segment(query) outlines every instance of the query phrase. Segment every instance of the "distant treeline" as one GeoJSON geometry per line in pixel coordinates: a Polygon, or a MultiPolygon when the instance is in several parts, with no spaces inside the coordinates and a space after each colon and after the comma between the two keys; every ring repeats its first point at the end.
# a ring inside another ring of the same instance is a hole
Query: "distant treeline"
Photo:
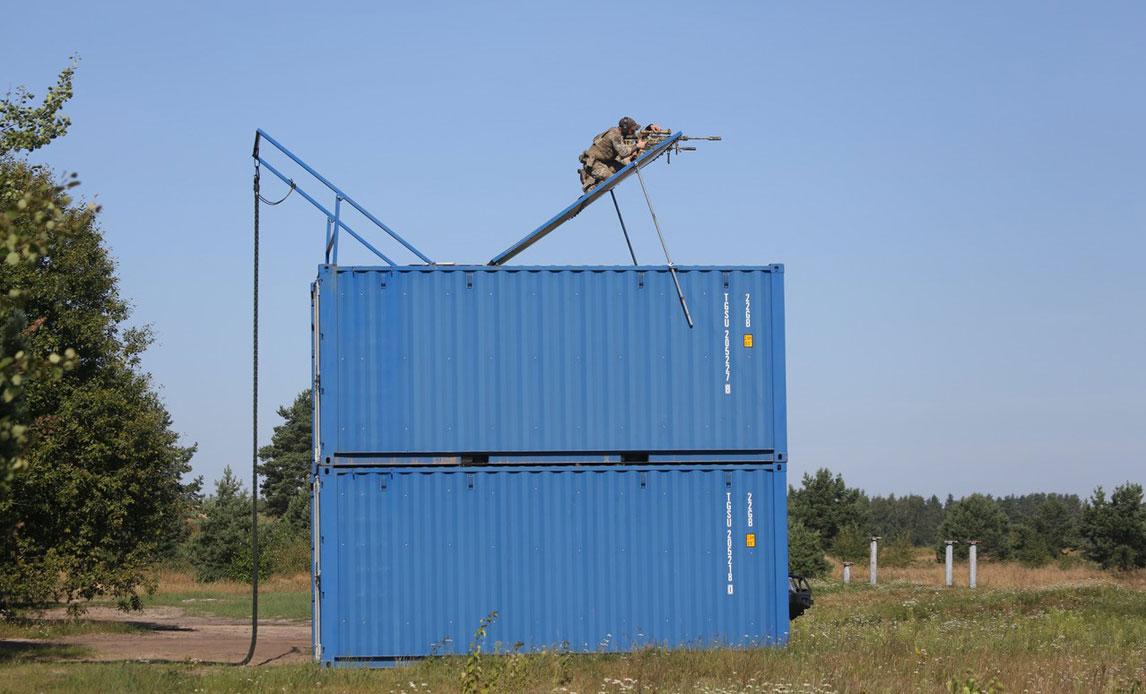
{"type": "Polygon", "coordinates": [[[937,560],[943,555],[946,540],[954,540],[957,558],[966,558],[971,541],[978,541],[980,555],[987,559],[1007,559],[1038,567],[1056,561],[1066,564],[1079,561],[1092,561],[1105,568],[1125,570],[1146,567],[1146,514],[1141,485],[1127,483],[1117,488],[1108,500],[1101,487],[1085,501],[1075,494],[1036,493],[998,497],[976,493],[956,500],[951,494],[942,503],[936,495],[872,496],[846,485],[842,476],[822,468],[813,475],[804,474],[800,487],[789,487],[789,543],[793,572],[817,575],[827,570],[824,553],[843,561],[867,561],[872,535],[881,537],[881,563],[894,566],[910,564],[918,547],[935,547],[937,560]]]}

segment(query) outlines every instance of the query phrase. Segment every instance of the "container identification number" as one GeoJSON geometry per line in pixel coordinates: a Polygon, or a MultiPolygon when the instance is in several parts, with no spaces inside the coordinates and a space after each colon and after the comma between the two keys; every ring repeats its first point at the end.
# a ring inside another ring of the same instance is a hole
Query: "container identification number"
{"type": "Polygon", "coordinates": [[[730,344],[730,316],[729,293],[724,291],[723,298],[724,354],[724,395],[731,395],[731,384],[730,379],[731,375],[730,344]]]}
{"type": "Polygon", "coordinates": [[[732,524],[732,505],[731,492],[726,492],[726,504],[725,508],[726,516],[726,548],[727,570],[727,595],[734,595],[733,576],[733,555],[732,524]]]}

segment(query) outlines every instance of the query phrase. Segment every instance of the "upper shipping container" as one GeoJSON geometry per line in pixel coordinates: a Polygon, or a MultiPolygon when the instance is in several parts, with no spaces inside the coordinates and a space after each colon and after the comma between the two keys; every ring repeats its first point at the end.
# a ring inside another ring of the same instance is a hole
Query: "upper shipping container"
{"type": "Polygon", "coordinates": [[[754,460],[787,461],[782,266],[678,268],[679,280],[695,325],[689,329],[667,267],[511,267],[463,266],[345,267],[321,265],[314,292],[317,459],[324,464],[368,464],[392,458],[463,456],[618,456],[627,461],[682,459],[687,456],[750,455],[754,460]]]}

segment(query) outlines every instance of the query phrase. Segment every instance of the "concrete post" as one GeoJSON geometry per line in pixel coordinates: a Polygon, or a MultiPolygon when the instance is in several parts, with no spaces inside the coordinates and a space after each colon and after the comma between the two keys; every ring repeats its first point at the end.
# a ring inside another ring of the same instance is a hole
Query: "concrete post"
{"type": "Polygon", "coordinates": [[[949,540],[945,541],[946,547],[945,585],[948,587],[953,587],[953,545],[958,542],[949,540]]]}
{"type": "Polygon", "coordinates": [[[977,546],[980,541],[969,541],[969,587],[974,589],[977,585],[977,546]]]}
{"type": "Polygon", "coordinates": [[[877,582],[877,561],[878,541],[882,538],[878,536],[872,536],[870,548],[870,583],[875,586],[877,582]]]}
{"type": "Polygon", "coordinates": [[[852,563],[850,562],[844,562],[843,567],[843,580],[845,584],[850,584],[851,574],[850,570],[852,563]]]}

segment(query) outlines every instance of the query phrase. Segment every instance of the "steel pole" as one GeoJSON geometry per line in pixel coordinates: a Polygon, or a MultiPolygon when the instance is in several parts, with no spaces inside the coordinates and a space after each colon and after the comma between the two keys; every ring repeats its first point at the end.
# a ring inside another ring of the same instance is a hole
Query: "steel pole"
{"type": "Polygon", "coordinates": [[[635,267],[638,266],[638,262],[635,256],[634,250],[624,222],[616,199],[614,190],[610,189],[610,193],[623,233],[635,267]]]}
{"type": "Polygon", "coordinates": [[[641,173],[640,166],[634,166],[639,181],[663,249],[670,272],[674,281],[677,293],[689,327],[693,328],[693,322],[684,296],[680,286],[675,267],[672,261],[664,238],[657,219],[641,173]]]}

